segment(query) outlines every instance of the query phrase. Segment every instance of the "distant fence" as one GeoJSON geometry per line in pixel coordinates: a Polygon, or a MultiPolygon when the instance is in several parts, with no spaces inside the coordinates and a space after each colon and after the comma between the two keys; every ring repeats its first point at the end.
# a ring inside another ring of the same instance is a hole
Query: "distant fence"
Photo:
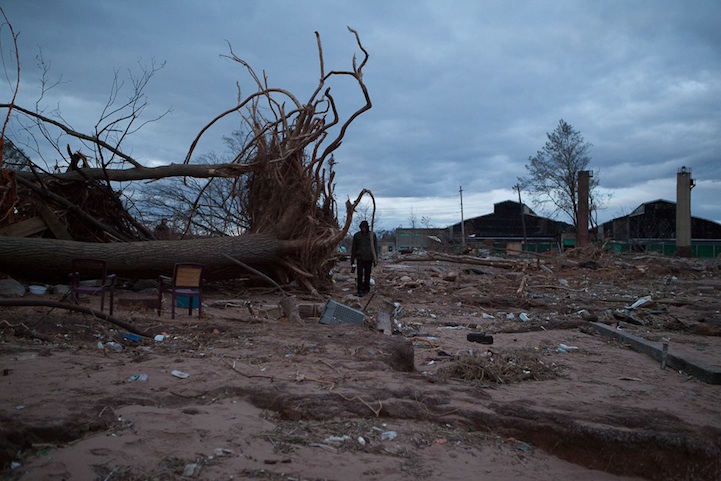
{"type": "MultiPolygon", "coordinates": [[[[614,252],[656,252],[663,255],[672,256],[676,256],[676,245],[675,240],[655,242],[651,240],[633,242],[619,242],[617,241],[607,244],[614,252]]],[[[714,258],[721,255],[721,240],[715,241],[692,241],[691,250],[691,257],[704,258],[714,258]]]]}

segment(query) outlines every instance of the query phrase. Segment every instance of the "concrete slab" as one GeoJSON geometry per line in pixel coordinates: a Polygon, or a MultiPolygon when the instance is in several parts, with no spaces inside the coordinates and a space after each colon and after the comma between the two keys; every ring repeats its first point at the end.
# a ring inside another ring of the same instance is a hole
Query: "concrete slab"
{"type": "MultiPolygon", "coordinates": [[[[683,353],[674,350],[673,347],[669,347],[665,359],[665,365],[669,367],[686,373],[704,382],[711,384],[721,384],[721,369],[714,366],[710,366],[683,353]]],[[[635,351],[645,354],[662,363],[664,356],[663,347],[663,343],[659,342],[653,342],[601,323],[591,322],[590,324],[601,334],[607,337],[618,340],[623,343],[628,345],[635,351]]]]}

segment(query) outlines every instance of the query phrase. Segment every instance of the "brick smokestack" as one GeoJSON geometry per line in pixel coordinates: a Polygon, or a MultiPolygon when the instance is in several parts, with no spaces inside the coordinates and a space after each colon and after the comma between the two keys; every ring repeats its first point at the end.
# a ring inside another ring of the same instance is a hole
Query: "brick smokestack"
{"type": "Polygon", "coordinates": [[[691,257],[691,190],[695,184],[691,177],[691,171],[684,166],[677,172],[677,190],[676,213],[676,255],[682,257],[691,257]]]}
{"type": "Polygon", "coordinates": [[[589,244],[589,232],[588,228],[589,224],[589,188],[591,175],[590,171],[578,171],[578,202],[577,225],[576,241],[577,247],[582,247],[589,244]]]}

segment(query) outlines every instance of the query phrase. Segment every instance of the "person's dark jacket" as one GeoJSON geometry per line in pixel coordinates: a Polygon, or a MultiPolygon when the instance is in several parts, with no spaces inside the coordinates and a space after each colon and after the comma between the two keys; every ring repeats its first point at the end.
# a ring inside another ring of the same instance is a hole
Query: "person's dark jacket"
{"type": "MultiPolygon", "coordinates": [[[[351,263],[355,263],[356,260],[367,261],[372,261],[377,259],[373,254],[373,250],[371,244],[371,232],[365,233],[359,231],[354,235],[351,250],[351,263]]],[[[373,233],[373,239],[377,254],[378,251],[378,245],[377,236],[373,233]]]]}

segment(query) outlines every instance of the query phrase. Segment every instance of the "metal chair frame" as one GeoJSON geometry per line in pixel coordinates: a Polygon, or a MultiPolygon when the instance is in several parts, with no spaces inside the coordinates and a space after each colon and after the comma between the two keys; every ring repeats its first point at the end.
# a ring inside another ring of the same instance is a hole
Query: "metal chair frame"
{"type": "Polygon", "coordinates": [[[87,258],[77,258],[72,260],[72,267],[70,292],[72,297],[73,302],[78,303],[78,295],[100,295],[100,308],[101,314],[104,310],[105,300],[105,294],[109,292],[109,315],[113,316],[114,296],[114,291],[116,279],[116,274],[107,274],[107,262],[102,260],[87,258]]]}

